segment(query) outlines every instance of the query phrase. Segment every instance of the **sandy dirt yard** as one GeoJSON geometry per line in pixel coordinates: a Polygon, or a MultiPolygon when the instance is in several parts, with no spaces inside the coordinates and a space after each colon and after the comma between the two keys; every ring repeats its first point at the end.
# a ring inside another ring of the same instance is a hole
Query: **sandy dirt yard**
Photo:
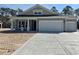
{"type": "Polygon", "coordinates": [[[35,33],[13,33],[9,32],[11,33],[5,32],[1,32],[4,31],[9,30],[7,29],[0,29],[0,55],[8,55],[12,54],[15,50],[22,46],[25,42],[31,38],[35,33]]]}

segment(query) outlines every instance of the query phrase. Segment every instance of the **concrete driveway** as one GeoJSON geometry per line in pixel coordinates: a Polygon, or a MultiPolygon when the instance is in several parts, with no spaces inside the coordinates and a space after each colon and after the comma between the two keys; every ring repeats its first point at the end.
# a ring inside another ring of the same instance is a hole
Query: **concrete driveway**
{"type": "Polygon", "coordinates": [[[79,32],[73,32],[71,33],[38,33],[24,44],[24,45],[12,54],[16,55],[75,55],[79,54],[79,32]]]}

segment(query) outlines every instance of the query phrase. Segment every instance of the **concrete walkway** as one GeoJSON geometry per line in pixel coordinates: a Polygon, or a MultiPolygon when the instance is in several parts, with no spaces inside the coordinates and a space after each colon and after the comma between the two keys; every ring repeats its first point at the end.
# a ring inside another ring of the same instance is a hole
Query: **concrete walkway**
{"type": "Polygon", "coordinates": [[[78,33],[61,33],[57,34],[47,33],[40,33],[36,34],[33,38],[29,40],[20,48],[13,53],[15,55],[66,55],[79,54],[79,37],[78,33]]]}

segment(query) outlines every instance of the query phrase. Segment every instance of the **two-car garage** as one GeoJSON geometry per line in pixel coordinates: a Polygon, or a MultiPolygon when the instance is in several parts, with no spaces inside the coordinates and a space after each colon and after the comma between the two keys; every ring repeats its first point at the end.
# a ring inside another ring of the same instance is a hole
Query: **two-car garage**
{"type": "Polygon", "coordinates": [[[54,20],[56,19],[48,20],[50,19],[46,20],[48,19],[44,20],[46,19],[42,20],[39,20],[39,32],[64,32],[65,31],[66,32],[71,31],[69,32],[76,31],[77,30],[77,26],[76,19],[63,19],[65,18],[61,19],[57,20],[58,19],[54,20]]]}

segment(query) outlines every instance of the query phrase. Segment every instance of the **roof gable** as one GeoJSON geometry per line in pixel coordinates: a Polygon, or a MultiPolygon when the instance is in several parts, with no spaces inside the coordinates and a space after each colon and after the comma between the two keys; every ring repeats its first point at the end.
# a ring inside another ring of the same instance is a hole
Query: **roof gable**
{"type": "Polygon", "coordinates": [[[33,15],[33,10],[42,10],[43,11],[43,15],[51,15],[51,11],[48,9],[38,4],[36,4],[36,5],[30,8],[19,14],[20,15],[33,15]]]}

